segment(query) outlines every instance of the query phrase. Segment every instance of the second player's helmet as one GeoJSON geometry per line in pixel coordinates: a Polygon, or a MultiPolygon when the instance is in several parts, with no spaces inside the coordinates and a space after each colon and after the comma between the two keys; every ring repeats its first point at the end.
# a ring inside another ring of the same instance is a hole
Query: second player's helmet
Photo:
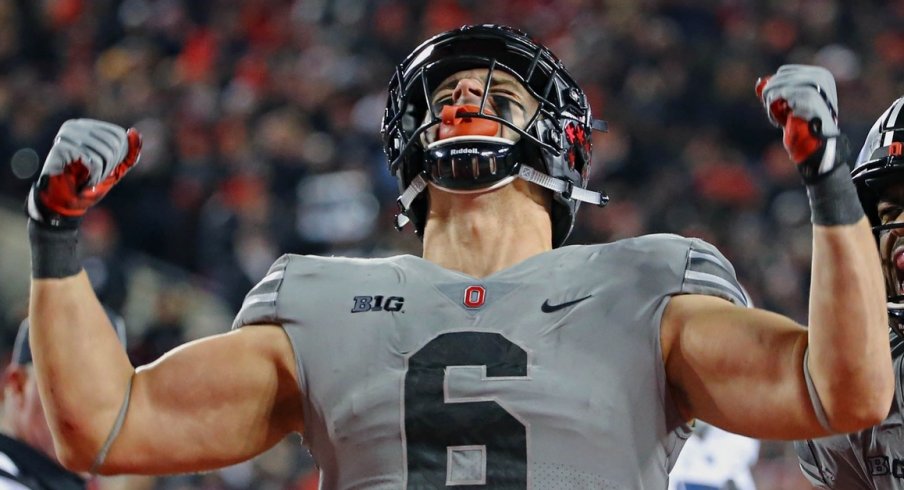
{"type": "Polygon", "coordinates": [[[401,195],[398,201],[401,211],[396,223],[399,228],[412,221],[418,234],[423,232],[427,214],[427,196],[422,193],[428,181],[450,192],[469,193],[491,190],[521,177],[553,191],[552,222],[553,246],[561,246],[571,231],[580,200],[603,206],[608,202],[607,196],[586,189],[591,161],[591,130],[605,130],[605,122],[592,119],[586,96],[553,53],[520,31],[497,25],[467,26],[438,35],[421,44],[397,69],[390,82],[388,99],[382,125],[382,139],[390,171],[398,179],[401,195]],[[457,105],[448,97],[434,99],[434,95],[452,74],[471,69],[485,70],[484,85],[479,92],[479,103],[457,105]],[[493,88],[502,79],[520,83],[537,103],[535,107],[506,95],[506,90],[493,88]]]}
{"type": "MultiPolygon", "coordinates": [[[[870,221],[877,239],[884,233],[894,229],[904,228],[904,223],[882,223],[877,209],[878,201],[884,189],[889,185],[904,182],[904,96],[894,101],[891,105],[878,119],[869,132],[852,171],[852,177],[865,213],[870,221]]],[[[899,293],[893,285],[887,285],[888,314],[896,320],[891,323],[893,328],[904,337],[900,327],[904,322],[904,294],[899,293]]],[[[887,264],[886,267],[893,267],[895,264],[887,264]]]]}

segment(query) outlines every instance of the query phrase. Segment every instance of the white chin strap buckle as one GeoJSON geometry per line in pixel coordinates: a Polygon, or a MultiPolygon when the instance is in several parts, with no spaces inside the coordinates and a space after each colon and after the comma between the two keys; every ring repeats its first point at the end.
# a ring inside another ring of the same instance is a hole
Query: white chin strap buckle
{"type": "Polygon", "coordinates": [[[601,193],[574,186],[571,182],[554,178],[526,165],[520,165],[519,170],[518,177],[560,194],[566,199],[571,199],[595,205],[601,207],[605,206],[609,200],[608,196],[601,193]]]}
{"type": "MultiPolygon", "coordinates": [[[[601,207],[605,206],[609,200],[608,196],[601,193],[574,186],[571,182],[554,178],[526,165],[520,165],[518,175],[508,177],[487,187],[478,189],[458,190],[437,186],[445,191],[462,194],[463,193],[470,194],[491,191],[509,183],[516,177],[535,184],[560,194],[566,199],[571,199],[592,204],[601,207]]],[[[397,200],[400,211],[395,217],[395,228],[400,230],[411,221],[406,214],[414,200],[428,186],[424,174],[420,174],[413,179],[411,183],[397,200]]]]}

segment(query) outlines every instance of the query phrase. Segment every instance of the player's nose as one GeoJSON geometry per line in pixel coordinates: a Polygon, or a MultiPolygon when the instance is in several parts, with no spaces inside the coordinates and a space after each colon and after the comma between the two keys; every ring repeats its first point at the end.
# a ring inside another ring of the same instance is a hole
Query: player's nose
{"type": "Polygon", "coordinates": [[[476,104],[481,100],[484,92],[484,85],[482,81],[474,78],[464,78],[459,80],[454,89],[452,94],[453,104],[458,105],[469,103],[476,104]]]}

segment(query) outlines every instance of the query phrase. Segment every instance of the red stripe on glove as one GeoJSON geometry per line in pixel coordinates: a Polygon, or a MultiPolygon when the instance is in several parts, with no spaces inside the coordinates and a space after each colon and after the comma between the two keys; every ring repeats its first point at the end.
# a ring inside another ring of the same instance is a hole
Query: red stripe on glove
{"type": "Polygon", "coordinates": [[[135,128],[130,128],[127,132],[128,149],[125,158],[115,166],[109,175],[95,186],[87,187],[85,185],[89,178],[89,170],[80,159],[66,165],[62,173],[48,177],[48,182],[39,193],[39,197],[44,206],[61,216],[70,217],[80,217],[92,206],[102,199],[106,194],[138,161],[142,144],[141,136],[135,128]]]}

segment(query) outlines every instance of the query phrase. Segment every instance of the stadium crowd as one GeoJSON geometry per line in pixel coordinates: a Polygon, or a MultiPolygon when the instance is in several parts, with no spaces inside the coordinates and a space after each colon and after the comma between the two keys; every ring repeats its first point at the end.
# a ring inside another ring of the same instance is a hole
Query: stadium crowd
{"type": "MultiPolygon", "coordinates": [[[[810,245],[809,207],[796,171],[789,165],[777,130],[768,125],[752,89],[755,79],[784,63],[812,63],[830,68],[838,83],[842,129],[857,149],[877,114],[904,91],[904,1],[791,0],[759,2],[747,0],[429,0],[193,0],[0,0],[0,163],[0,194],[13,210],[20,205],[60,123],[71,117],[93,117],[140,128],[144,136],[143,160],[84,224],[85,247],[96,263],[90,271],[103,301],[121,311],[129,301],[130,256],[150,257],[183,280],[215,295],[234,313],[246,292],[284,252],[371,256],[418,252],[420,246],[410,229],[399,235],[391,226],[398,190],[387,170],[379,135],[386,85],[397,62],[427,36],[465,23],[490,22],[516,26],[544,42],[562,57],[589,95],[595,115],[609,121],[610,133],[596,136],[591,188],[606,190],[612,199],[606,210],[584,208],[570,243],[604,242],[645,233],[670,232],[705,238],[726,254],[756,304],[806,320],[810,245]]],[[[254,462],[214,474],[142,480],[143,488],[300,488],[310,465],[296,439],[280,446],[254,462]]],[[[150,319],[130,323],[130,354],[142,364],[191,337],[182,320],[193,305],[177,292],[160,298],[150,319]]],[[[807,488],[785,444],[764,444],[756,476],[762,488],[807,488]]],[[[3,305],[0,352],[9,350],[25,305],[3,305]]]]}

